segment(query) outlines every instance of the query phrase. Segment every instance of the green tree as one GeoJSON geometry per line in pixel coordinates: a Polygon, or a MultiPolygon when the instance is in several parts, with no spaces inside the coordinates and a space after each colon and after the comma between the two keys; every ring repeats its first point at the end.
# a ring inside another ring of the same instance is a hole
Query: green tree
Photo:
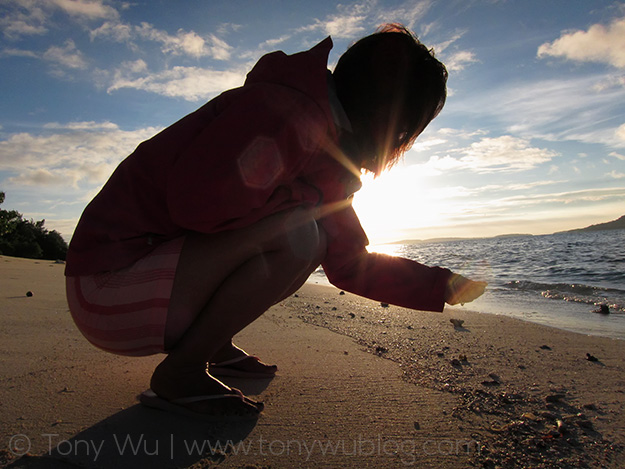
{"type": "MultiPolygon", "coordinates": [[[[44,226],[46,220],[36,221],[23,219],[23,215],[14,210],[0,210],[0,254],[18,257],[53,260],[65,259],[68,247],[61,235],[56,230],[48,231],[44,226]]],[[[0,205],[5,201],[5,193],[0,191],[0,205]]]]}

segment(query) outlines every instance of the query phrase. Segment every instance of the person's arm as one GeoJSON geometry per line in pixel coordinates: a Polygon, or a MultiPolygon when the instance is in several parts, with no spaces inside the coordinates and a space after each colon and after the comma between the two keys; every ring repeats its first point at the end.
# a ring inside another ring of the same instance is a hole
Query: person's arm
{"type": "Polygon", "coordinates": [[[353,209],[349,206],[324,218],[322,224],[328,235],[328,250],[326,258],[322,265],[330,282],[337,287],[374,300],[414,309],[432,311],[442,311],[446,302],[452,304],[471,301],[484,291],[485,283],[476,289],[471,286],[477,284],[444,268],[427,266],[412,260],[376,253],[369,253],[366,249],[368,241],[353,209]]]}

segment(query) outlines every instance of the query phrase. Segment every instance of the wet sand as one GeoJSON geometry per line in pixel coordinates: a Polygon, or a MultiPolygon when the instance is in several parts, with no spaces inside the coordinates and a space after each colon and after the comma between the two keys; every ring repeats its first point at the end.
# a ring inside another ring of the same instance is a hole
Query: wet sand
{"type": "Polygon", "coordinates": [[[75,328],[67,311],[62,264],[0,256],[0,410],[0,465],[15,467],[316,467],[510,467],[625,467],[625,341],[585,336],[495,315],[471,312],[466,308],[453,308],[441,313],[417,312],[362,299],[327,286],[310,284],[274,308],[236,337],[238,345],[280,367],[274,380],[232,380],[227,382],[266,404],[258,422],[207,424],[139,406],[135,397],[146,388],[152,370],[162,357],[129,358],[111,355],[90,346],[75,328]],[[449,319],[465,321],[456,328],[449,319]],[[598,361],[588,361],[588,353],[598,361]]]}

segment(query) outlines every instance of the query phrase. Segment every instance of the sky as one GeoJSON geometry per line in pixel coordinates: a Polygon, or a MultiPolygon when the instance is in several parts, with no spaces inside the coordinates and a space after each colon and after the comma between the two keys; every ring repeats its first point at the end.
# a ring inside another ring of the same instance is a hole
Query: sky
{"type": "Polygon", "coordinates": [[[329,66],[330,70],[349,45],[387,21],[408,25],[448,68],[448,102],[396,167],[376,179],[366,176],[353,204],[372,243],[444,237],[483,237],[514,233],[544,234],[610,221],[625,214],[625,1],[520,0],[372,0],[333,2],[322,0],[135,0],[0,0],[0,190],[7,194],[2,208],[18,210],[26,219],[46,220],[45,226],[70,239],[80,214],[117,166],[139,144],[225,90],[242,85],[249,70],[263,54],[279,49],[289,54],[308,49],[329,35],[334,40],[329,66]]]}

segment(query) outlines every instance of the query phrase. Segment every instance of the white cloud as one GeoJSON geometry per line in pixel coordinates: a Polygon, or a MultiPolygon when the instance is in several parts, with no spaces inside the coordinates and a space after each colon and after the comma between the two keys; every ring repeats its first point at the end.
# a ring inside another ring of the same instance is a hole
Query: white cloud
{"type": "Polygon", "coordinates": [[[87,121],[83,122],[71,122],[63,124],[62,123],[54,122],[48,123],[43,126],[44,129],[64,130],[80,130],[91,131],[98,130],[115,131],[120,128],[115,124],[107,121],[103,122],[87,121]]]}
{"type": "Polygon", "coordinates": [[[11,39],[17,39],[23,36],[28,36],[45,34],[49,29],[46,25],[47,19],[47,15],[42,7],[46,4],[39,4],[33,1],[18,2],[17,0],[12,1],[7,1],[4,6],[5,10],[0,20],[0,26],[5,37],[11,39]]]}
{"type": "Polygon", "coordinates": [[[109,21],[104,23],[99,27],[90,31],[91,40],[102,38],[128,44],[133,49],[137,49],[135,41],[142,40],[160,43],[162,52],[166,54],[177,55],[187,55],[194,58],[209,57],[219,60],[229,60],[232,47],[212,33],[203,37],[192,31],[186,31],[179,29],[174,36],[163,30],[155,28],[152,24],[145,22],[135,26],[115,21],[109,21]]]}
{"type": "Polygon", "coordinates": [[[528,183],[523,183],[500,185],[492,185],[480,186],[472,189],[472,194],[477,194],[486,192],[491,193],[495,191],[509,192],[510,191],[526,191],[538,187],[547,186],[551,186],[559,183],[561,181],[551,180],[544,180],[540,181],[536,181],[528,183]]]}
{"type": "Polygon", "coordinates": [[[552,42],[542,44],[538,49],[537,56],[541,58],[548,57],[558,57],[581,62],[596,62],[605,63],[618,68],[625,68],[625,18],[614,19],[608,26],[597,24],[593,25],[586,31],[580,31],[564,32],[559,38],[552,42]]]}
{"type": "Polygon", "coordinates": [[[620,154],[616,152],[611,152],[610,154],[609,152],[609,156],[613,157],[617,159],[625,161],[625,155],[620,154]]]}
{"type": "Polygon", "coordinates": [[[109,122],[72,122],[65,124],[53,123],[47,124],[40,134],[21,133],[12,134],[5,140],[0,141],[0,153],[4,156],[0,162],[0,171],[6,172],[10,175],[6,182],[12,185],[60,186],[101,185],[120,161],[133,151],[140,142],[156,134],[160,129],[150,127],[133,131],[120,130],[117,125],[109,122]]]}
{"type": "Polygon", "coordinates": [[[314,31],[320,31],[337,39],[351,39],[359,37],[382,24],[395,22],[403,24],[411,30],[422,19],[432,4],[432,0],[407,1],[402,5],[391,8],[385,8],[376,0],[365,0],[360,2],[351,4],[337,4],[336,13],[329,15],[322,19],[316,19],[310,24],[296,29],[295,33],[314,31]]]}
{"type": "Polygon", "coordinates": [[[260,44],[260,45],[259,49],[264,50],[268,48],[272,48],[272,49],[276,46],[285,42],[291,38],[293,36],[289,35],[280,36],[282,37],[267,40],[260,44]]]}
{"type": "Polygon", "coordinates": [[[593,90],[598,92],[602,92],[608,90],[612,88],[620,88],[625,87],[625,76],[621,75],[608,75],[603,79],[599,81],[593,86],[593,90]]]}
{"type": "Polygon", "coordinates": [[[510,136],[502,136],[495,138],[486,138],[474,143],[468,148],[460,152],[465,154],[461,159],[465,162],[477,172],[523,171],[531,169],[554,158],[557,154],[556,152],[531,146],[527,140],[510,136]]]}
{"type": "Polygon", "coordinates": [[[127,73],[127,70],[118,70],[113,82],[107,91],[111,92],[125,88],[137,89],[171,97],[180,97],[189,101],[196,101],[211,98],[227,89],[235,88],[242,85],[245,79],[245,73],[232,71],[219,71],[195,67],[186,67],[178,66],[171,69],[156,73],[147,74],[141,77],[134,77],[127,73]]]}
{"type": "Polygon", "coordinates": [[[0,57],[22,57],[39,59],[40,55],[32,51],[20,49],[12,48],[4,48],[0,53],[0,57]]]}
{"type": "MultiPolygon", "coordinates": [[[[407,27],[412,30],[420,23],[430,8],[433,2],[430,0],[415,1],[417,2],[411,1],[405,2],[404,5],[387,10],[380,10],[376,19],[378,23],[390,23],[397,22],[403,24],[407,27]]],[[[426,27],[426,33],[428,28],[426,27]]]]}
{"type": "Polygon", "coordinates": [[[223,23],[219,25],[216,32],[222,35],[228,34],[231,31],[236,32],[240,30],[243,26],[239,24],[231,23],[223,23]]]}
{"type": "Polygon", "coordinates": [[[455,31],[451,37],[443,42],[434,44],[433,48],[436,53],[439,54],[443,52],[451,45],[457,41],[464,36],[467,31],[465,30],[458,30],[460,31],[455,31]]]}
{"type": "Polygon", "coordinates": [[[617,147],[625,147],[625,140],[616,136],[614,125],[614,119],[621,114],[620,106],[625,100],[625,87],[615,87],[598,92],[593,86],[602,79],[602,74],[561,79],[506,83],[498,88],[492,88],[483,93],[466,93],[451,100],[448,107],[462,116],[470,115],[472,119],[488,118],[497,120],[504,125],[509,133],[528,138],[540,138],[548,140],[575,140],[590,143],[599,143],[617,147]]]}
{"type": "Polygon", "coordinates": [[[327,34],[337,38],[349,38],[362,33],[366,30],[362,25],[365,18],[364,16],[338,16],[324,22],[323,28],[327,34]]]}
{"type": "Polygon", "coordinates": [[[74,69],[84,69],[87,67],[87,63],[83,55],[76,47],[75,43],[69,38],[62,47],[56,46],[50,46],[46,52],[42,56],[44,60],[48,61],[57,66],[61,66],[65,68],[74,69]]]}
{"type": "Polygon", "coordinates": [[[519,201],[525,201],[525,203],[537,203],[542,204],[550,202],[555,203],[571,204],[578,202],[591,202],[604,201],[616,198],[621,200],[625,195],[625,188],[621,187],[612,188],[586,189],[544,194],[530,195],[526,195],[518,197],[512,197],[505,199],[513,205],[519,201]]]}
{"type": "Polygon", "coordinates": [[[107,5],[101,0],[47,0],[49,4],[53,4],[66,13],[71,16],[78,17],[83,17],[89,19],[103,19],[118,18],[118,11],[107,5]]]}
{"type": "Polygon", "coordinates": [[[117,11],[102,0],[3,0],[4,7],[3,16],[0,23],[4,36],[10,39],[18,39],[23,36],[41,35],[47,33],[52,26],[53,14],[59,10],[75,19],[80,20],[116,19],[119,15],[117,11]]]}
{"type": "Polygon", "coordinates": [[[615,179],[621,179],[625,178],[625,173],[619,172],[618,172],[615,170],[613,170],[606,174],[606,176],[615,179]]]}
{"type": "Polygon", "coordinates": [[[77,183],[80,175],[76,171],[61,170],[57,169],[53,170],[38,168],[40,169],[28,169],[17,176],[8,179],[8,183],[19,185],[46,186],[61,186],[68,185],[73,187],[77,187],[77,183]]]}
{"type": "Polygon", "coordinates": [[[460,71],[464,69],[467,64],[478,62],[476,58],[474,53],[469,51],[460,51],[450,55],[446,58],[444,62],[446,67],[448,71],[460,71]]]}
{"type": "Polygon", "coordinates": [[[416,141],[410,151],[420,152],[427,151],[436,146],[444,144],[448,141],[447,140],[439,137],[428,137],[430,138],[419,139],[416,141]]]}
{"type": "Polygon", "coordinates": [[[163,52],[176,55],[185,54],[197,58],[205,56],[209,56],[221,60],[227,60],[230,55],[230,51],[231,47],[224,41],[211,34],[205,39],[201,37],[195,32],[186,32],[181,29],[177,31],[176,35],[171,35],[164,31],[156,29],[151,24],[143,22],[140,26],[135,26],[134,30],[141,38],[161,43],[163,52]]]}
{"type": "Polygon", "coordinates": [[[529,170],[550,161],[558,155],[555,151],[530,146],[529,140],[507,136],[492,138],[484,138],[471,144],[467,147],[451,150],[449,154],[442,156],[434,155],[425,165],[441,172],[456,170],[464,170],[479,173],[515,172],[529,170]],[[459,158],[453,155],[460,155],[459,158]]]}
{"type": "Polygon", "coordinates": [[[625,124],[622,124],[616,129],[615,134],[618,139],[624,142],[625,142],[625,124]]]}
{"type": "Polygon", "coordinates": [[[133,34],[133,26],[119,22],[106,21],[99,27],[90,31],[90,36],[91,40],[99,38],[109,39],[118,42],[124,42],[131,41],[133,34]]]}
{"type": "Polygon", "coordinates": [[[317,31],[321,31],[325,34],[330,35],[336,38],[352,38],[360,35],[366,30],[364,24],[375,3],[374,1],[364,1],[364,2],[348,5],[337,4],[338,14],[330,15],[323,20],[315,19],[312,24],[297,29],[296,32],[317,31]]]}
{"type": "Polygon", "coordinates": [[[466,50],[457,50],[457,46],[453,48],[456,50],[448,50],[452,45],[466,34],[467,30],[456,30],[449,39],[442,42],[433,44],[432,48],[437,58],[443,62],[449,71],[461,71],[469,64],[479,62],[474,52],[466,50]]]}

